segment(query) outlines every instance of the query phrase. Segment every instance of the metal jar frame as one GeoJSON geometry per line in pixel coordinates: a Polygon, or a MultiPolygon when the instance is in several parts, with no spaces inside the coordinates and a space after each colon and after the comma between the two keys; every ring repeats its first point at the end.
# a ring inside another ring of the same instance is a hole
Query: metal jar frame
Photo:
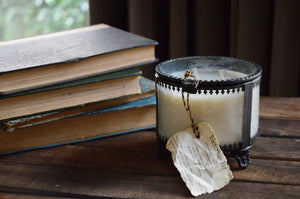
{"type": "MultiPolygon", "coordinates": [[[[222,95],[226,93],[244,92],[243,114],[242,123],[242,141],[238,143],[220,146],[223,151],[225,152],[229,151],[237,160],[241,168],[245,168],[249,165],[251,161],[249,155],[251,148],[252,144],[256,141],[259,136],[259,129],[252,139],[250,134],[251,128],[251,121],[252,99],[252,92],[254,87],[259,86],[261,79],[262,70],[260,66],[254,63],[240,59],[225,57],[201,56],[196,57],[188,57],[175,59],[163,62],[157,65],[155,70],[156,72],[155,77],[156,91],[157,93],[157,84],[170,90],[176,90],[179,92],[182,87],[184,92],[187,92],[191,94],[213,94],[222,95]],[[232,60],[243,63],[255,68],[255,71],[251,75],[241,78],[227,80],[211,81],[199,81],[197,88],[196,85],[197,81],[190,79],[183,81],[183,79],[165,74],[161,69],[165,64],[169,64],[172,62],[181,62],[183,63],[190,59],[219,59],[232,60]]],[[[160,148],[164,148],[166,143],[168,139],[162,135],[158,131],[158,125],[157,128],[157,136],[160,148]]],[[[158,109],[157,112],[157,126],[158,124],[158,109]]]]}

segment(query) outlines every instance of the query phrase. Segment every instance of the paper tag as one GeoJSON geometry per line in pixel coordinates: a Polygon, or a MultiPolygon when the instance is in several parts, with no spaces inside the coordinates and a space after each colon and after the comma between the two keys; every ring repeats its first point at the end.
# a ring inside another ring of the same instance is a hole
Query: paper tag
{"type": "Polygon", "coordinates": [[[167,148],[172,154],[173,163],[180,173],[183,180],[193,196],[198,196],[202,194],[209,193],[220,189],[229,183],[229,182],[233,177],[231,170],[227,163],[227,160],[220,148],[214,132],[208,123],[200,122],[198,126],[200,133],[200,139],[196,138],[193,132],[192,128],[177,133],[168,140],[167,148]]]}

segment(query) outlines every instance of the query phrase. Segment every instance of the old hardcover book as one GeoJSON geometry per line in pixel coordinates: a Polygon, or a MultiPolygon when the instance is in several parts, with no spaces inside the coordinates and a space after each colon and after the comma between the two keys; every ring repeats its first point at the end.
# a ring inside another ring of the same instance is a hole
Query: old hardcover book
{"type": "Polygon", "coordinates": [[[0,99],[0,120],[6,120],[10,118],[16,118],[39,113],[56,110],[69,108],[99,101],[111,99],[120,97],[130,95],[141,93],[139,82],[139,75],[134,75],[136,76],[132,76],[115,79],[69,87],[30,94],[13,97],[8,98],[0,99]]]}
{"type": "Polygon", "coordinates": [[[0,124],[5,131],[13,132],[17,129],[41,124],[59,120],[74,117],[85,114],[92,111],[106,109],[110,107],[114,107],[134,101],[150,97],[155,95],[155,86],[153,81],[146,78],[140,76],[139,80],[141,91],[141,93],[133,95],[119,97],[114,99],[101,101],[87,104],[65,110],[54,111],[25,117],[4,121],[0,124]]]}
{"type": "Polygon", "coordinates": [[[49,147],[63,144],[80,142],[110,136],[137,131],[145,129],[154,128],[156,124],[156,107],[155,105],[156,101],[154,96],[149,98],[146,98],[119,106],[90,112],[80,116],[81,117],[74,117],[33,126],[19,129],[13,132],[3,132],[0,128],[0,154],[7,154],[31,149],[49,147]]]}
{"type": "Polygon", "coordinates": [[[150,63],[155,61],[155,46],[158,42],[103,24],[83,28],[26,38],[1,42],[0,45],[0,95],[5,95],[56,84],[107,73],[139,65],[150,63]]]}
{"type": "Polygon", "coordinates": [[[132,76],[138,75],[142,75],[142,73],[139,69],[135,68],[129,68],[131,69],[127,69],[110,73],[97,75],[92,77],[85,78],[72,81],[53,85],[47,86],[40,88],[25,91],[11,94],[7,95],[0,95],[0,99],[10,98],[18,96],[27,95],[42,92],[71,87],[85,84],[92,83],[109,80],[115,79],[132,76]]]}

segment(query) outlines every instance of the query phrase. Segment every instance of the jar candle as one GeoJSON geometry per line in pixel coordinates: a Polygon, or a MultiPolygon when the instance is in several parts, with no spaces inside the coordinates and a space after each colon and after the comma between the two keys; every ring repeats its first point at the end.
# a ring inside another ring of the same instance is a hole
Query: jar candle
{"type": "Polygon", "coordinates": [[[159,139],[165,142],[176,133],[186,129],[191,126],[189,115],[184,107],[181,92],[188,92],[192,116],[196,123],[201,122],[206,122],[210,124],[215,133],[220,145],[223,150],[239,150],[250,146],[258,136],[259,114],[259,94],[261,74],[261,67],[256,64],[244,60],[228,57],[186,57],[163,62],[157,65],[156,69],[157,115],[157,129],[159,139]],[[197,81],[193,79],[184,80],[184,74],[187,70],[191,71],[200,83],[195,88],[197,81]]]}

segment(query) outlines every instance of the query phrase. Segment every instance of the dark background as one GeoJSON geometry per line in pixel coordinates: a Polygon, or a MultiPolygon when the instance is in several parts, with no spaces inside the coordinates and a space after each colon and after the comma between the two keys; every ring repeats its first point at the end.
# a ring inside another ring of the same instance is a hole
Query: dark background
{"type": "MultiPolygon", "coordinates": [[[[272,96],[293,97],[300,96],[300,61],[299,57],[300,37],[300,20],[299,16],[300,6],[300,1],[296,0],[186,0],[90,0],[90,20],[91,24],[105,23],[110,25],[157,40],[160,43],[156,50],[156,56],[162,61],[173,58],[187,56],[199,56],[204,55],[227,56],[235,57],[245,59],[256,63],[262,66],[263,70],[263,77],[261,87],[261,95],[268,96],[272,96]]],[[[144,75],[153,78],[154,70],[154,66],[147,66],[144,70],[144,75]]]]}

